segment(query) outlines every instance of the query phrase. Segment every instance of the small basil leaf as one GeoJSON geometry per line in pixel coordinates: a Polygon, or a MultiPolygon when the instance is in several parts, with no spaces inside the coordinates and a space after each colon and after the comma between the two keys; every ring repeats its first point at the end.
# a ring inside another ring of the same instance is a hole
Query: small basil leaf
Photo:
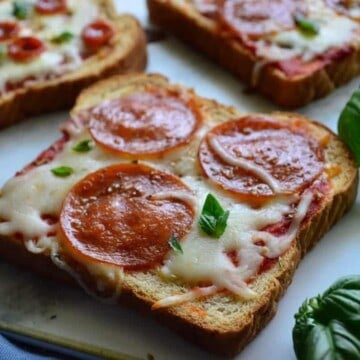
{"type": "Polygon", "coordinates": [[[216,225],[216,221],[215,217],[207,215],[202,214],[199,219],[199,224],[201,229],[206,233],[210,235],[214,233],[215,233],[216,225]]]}
{"type": "Polygon", "coordinates": [[[202,214],[206,215],[210,215],[216,217],[217,217],[221,216],[224,212],[223,208],[222,207],[216,198],[212,194],[208,194],[205,201],[202,211],[202,214]]]}
{"type": "Polygon", "coordinates": [[[357,89],[352,96],[345,106],[340,115],[338,123],[338,132],[340,137],[349,147],[354,154],[358,166],[360,167],[360,89],[357,89]]]}
{"type": "Polygon", "coordinates": [[[83,153],[84,152],[88,152],[92,150],[94,146],[93,141],[91,140],[85,139],[87,140],[83,140],[78,143],[72,148],[74,151],[83,153]]]}
{"type": "Polygon", "coordinates": [[[6,47],[4,45],[0,45],[0,64],[5,60],[6,56],[6,47]]]}
{"type": "Polygon", "coordinates": [[[226,228],[229,215],[229,211],[225,211],[222,207],[218,201],[212,194],[208,194],[203,207],[199,220],[199,225],[202,230],[207,234],[212,237],[216,238],[220,238],[224,232],[226,228]]]}
{"type": "Polygon", "coordinates": [[[296,14],[295,17],[295,22],[300,30],[306,35],[310,35],[313,36],[318,34],[320,29],[319,24],[312,20],[307,18],[300,14],[296,14]]]}
{"type": "Polygon", "coordinates": [[[227,221],[230,213],[229,211],[225,211],[222,215],[218,217],[215,228],[214,237],[216,238],[220,238],[223,234],[225,230],[227,225],[227,221]]]}
{"type": "Polygon", "coordinates": [[[182,254],[183,254],[183,250],[177,238],[178,237],[172,236],[169,241],[170,242],[168,242],[170,246],[173,250],[182,254]]]}
{"type": "Polygon", "coordinates": [[[53,174],[59,177],[67,177],[73,174],[74,170],[73,168],[66,166],[59,166],[61,167],[52,168],[51,171],[53,174]]]}
{"type": "Polygon", "coordinates": [[[293,331],[293,339],[295,352],[299,360],[311,360],[354,359],[359,360],[360,348],[360,275],[355,275],[346,277],[340,279],[321,295],[304,302],[295,316],[296,322],[293,331]]]}
{"type": "Polygon", "coordinates": [[[26,19],[29,15],[30,5],[22,1],[14,1],[13,4],[13,9],[12,13],[17,19],[22,20],[26,19]]]}
{"type": "Polygon", "coordinates": [[[67,31],[65,31],[63,32],[57,36],[51,39],[52,42],[56,44],[62,44],[71,41],[74,37],[74,36],[71,32],[67,31]]]}

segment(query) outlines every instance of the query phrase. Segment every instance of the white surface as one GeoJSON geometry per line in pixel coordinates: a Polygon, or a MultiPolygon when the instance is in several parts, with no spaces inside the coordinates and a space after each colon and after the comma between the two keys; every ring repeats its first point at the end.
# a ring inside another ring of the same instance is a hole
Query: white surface
{"type": "MultiPolygon", "coordinates": [[[[115,351],[146,358],[147,354],[153,354],[156,360],[165,359],[211,359],[212,357],[184,341],[165,328],[130,311],[101,304],[79,291],[60,288],[0,263],[0,321],[24,326],[115,351]],[[49,319],[55,314],[56,319],[49,319]]],[[[359,257],[360,253],[360,201],[359,196],[351,212],[342,219],[303,260],[287,292],[280,303],[277,315],[266,328],[237,358],[242,360],[295,359],[292,347],[291,333],[294,322],[293,316],[305,298],[313,296],[321,292],[339,277],[346,274],[360,273],[359,257]]],[[[232,104],[244,112],[255,112],[277,110],[275,106],[255,95],[246,95],[243,91],[243,87],[229,74],[188,49],[171,37],[165,41],[149,45],[149,72],[162,72],[172,80],[195,88],[200,95],[206,96],[227,104],[232,104]]],[[[35,118],[0,132],[0,186],[18,170],[59,137],[57,130],[59,124],[67,118],[66,112],[35,118]]],[[[297,111],[320,121],[336,131],[337,116],[351,94],[360,82],[359,77],[327,97],[297,111]]],[[[147,20],[144,1],[123,1],[118,8],[138,15],[143,23],[147,20]]]]}

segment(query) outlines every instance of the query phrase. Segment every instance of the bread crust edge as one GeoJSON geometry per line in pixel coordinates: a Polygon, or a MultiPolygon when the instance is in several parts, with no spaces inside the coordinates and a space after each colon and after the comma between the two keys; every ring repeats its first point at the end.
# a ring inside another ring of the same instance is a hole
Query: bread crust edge
{"type": "Polygon", "coordinates": [[[230,37],[219,33],[215,26],[213,21],[207,19],[193,11],[188,13],[164,0],[147,0],[150,19],[154,24],[163,28],[167,31],[176,36],[186,44],[191,46],[208,56],[208,57],[228,70],[254,91],[258,92],[282,107],[292,109],[303,106],[330,93],[337,87],[349,81],[360,73],[360,46],[343,58],[332,62],[322,68],[307,75],[301,75],[290,78],[286,77],[284,73],[274,67],[266,66],[260,70],[255,89],[252,85],[252,76],[256,61],[255,56],[230,37]]]}

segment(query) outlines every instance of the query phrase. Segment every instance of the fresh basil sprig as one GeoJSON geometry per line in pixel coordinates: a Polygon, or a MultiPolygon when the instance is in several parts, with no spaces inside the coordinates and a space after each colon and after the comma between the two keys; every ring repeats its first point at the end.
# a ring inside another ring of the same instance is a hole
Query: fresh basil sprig
{"type": "Polygon", "coordinates": [[[94,146],[93,141],[88,139],[85,139],[76,144],[72,149],[77,152],[82,152],[80,153],[88,152],[92,150],[94,146]]]}
{"type": "Polygon", "coordinates": [[[299,360],[320,360],[341,359],[358,360],[360,352],[360,275],[352,275],[354,276],[343,277],[336,282],[323,294],[305,301],[295,316],[296,322],[293,331],[293,339],[295,352],[299,360]]]}
{"type": "Polygon", "coordinates": [[[360,167],[360,88],[353,93],[350,99],[345,106],[340,115],[338,123],[338,132],[340,137],[349,147],[354,154],[358,166],[360,167]]]}
{"type": "Polygon", "coordinates": [[[218,201],[212,194],[208,194],[205,201],[199,220],[199,226],[205,233],[214,238],[220,238],[224,232],[226,228],[229,215],[229,211],[225,211],[222,207],[218,201]]]}
{"type": "Polygon", "coordinates": [[[320,30],[319,24],[312,20],[308,18],[307,18],[300,14],[296,14],[295,17],[295,22],[300,30],[306,35],[310,35],[313,36],[318,34],[320,30]]]}
{"type": "Polygon", "coordinates": [[[52,168],[51,171],[55,176],[62,177],[67,177],[74,173],[74,169],[70,167],[66,166],[58,166],[60,167],[52,168]]]}
{"type": "Polygon", "coordinates": [[[74,37],[73,33],[72,33],[68,31],[65,31],[51,39],[52,42],[56,44],[61,44],[66,43],[72,40],[74,37]]]}
{"type": "Polygon", "coordinates": [[[175,251],[179,253],[183,254],[183,250],[181,246],[177,237],[173,236],[171,236],[171,237],[168,243],[169,243],[170,247],[175,251]]]}
{"type": "Polygon", "coordinates": [[[29,4],[26,3],[22,1],[14,1],[13,4],[13,9],[12,13],[17,19],[22,20],[26,19],[29,15],[30,8],[29,4]]]}

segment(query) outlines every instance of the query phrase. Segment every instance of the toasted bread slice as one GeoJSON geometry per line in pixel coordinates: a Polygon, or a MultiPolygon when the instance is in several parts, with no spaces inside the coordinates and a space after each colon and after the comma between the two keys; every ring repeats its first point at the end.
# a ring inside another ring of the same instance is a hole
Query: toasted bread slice
{"type": "MultiPolygon", "coordinates": [[[[277,261],[253,278],[250,287],[257,294],[255,298],[249,301],[234,295],[229,291],[221,291],[211,295],[169,306],[151,310],[158,301],[173,295],[187,293],[194,286],[180,280],[167,279],[160,275],[158,267],[144,271],[127,271],[123,273],[121,295],[116,300],[153,316],[191,341],[210,351],[224,355],[232,355],[240,351],[269,321],[275,314],[278,301],[291,281],[293,274],[301,259],[338,220],[351,208],[357,193],[358,172],[353,159],[347,148],[336,135],[319,123],[299,115],[287,113],[274,113],[270,115],[280,124],[300,124],[323,146],[325,157],[324,173],[329,180],[330,187],[323,196],[319,196],[317,205],[301,223],[290,245],[277,261]]],[[[180,94],[190,100],[199,111],[204,122],[218,124],[241,117],[237,110],[198,96],[193,91],[178,85],[170,84],[166,78],[160,75],[137,75],[117,76],[98,82],[81,93],[72,112],[74,119],[86,109],[108,100],[156,89],[167,94],[180,94]]],[[[49,248],[40,249],[37,254],[30,252],[26,237],[20,234],[25,233],[10,217],[7,209],[17,203],[20,204],[18,210],[27,213],[17,199],[19,187],[10,179],[0,197],[0,235],[0,255],[3,260],[22,266],[52,279],[74,284],[74,268],[62,266],[50,252],[49,248]]],[[[115,292],[117,285],[112,280],[107,283],[102,275],[92,273],[89,269],[83,273],[80,282],[87,291],[94,292],[98,295],[97,282],[101,275],[102,287],[115,292]]],[[[21,177],[32,178],[32,172],[39,170],[49,171],[57,164],[45,159],[43,155],[14,180],[22,182],[21,177]]],[[[146,161],[156,167],[161,158],[146,161]]],[[[95,159],[110,155],[105,152],[99,152],[95,159]]],[[[58,220],[60,208],[51,215],[58,220]]],[[[57,234],[54,241],[61,241],[57,234]]],[[[133,162],[135,158],[124,160],[133,162]]],[[[79,279],[75,269],[75,278],[79,279]]],[[[119,162],[116,158],[110,161],[119,162]]],[[[189,171],[200,171],[196,168],[189,171]]],[[[70,143],[70,149],[75,143],[70,143]]]]}
{"type": "MultiPolygon", "coordinates": [[[[331,55],[324,61],[322,66],[314,66],[311,72],[305,69],[304,73],[287,74],[267,60],[257,56],[240,42],[229,32],[220,27],[214,17],[203,15],[195,8],[194,3],[206,3],[205,1],[187,0],[147,0],[151,21],[155,24],[170,32],[189,45],[200,51],[230,71],[248,86],[268,98],[275,103],[286,108],[294,108],[302,106],[318,98],[324,97],[337,87],[347,82],[351,79],[360,74],[360,44],[357,40],[349,46],[344,39],[344,49],[340,46],[336,56],[331,55]]],[[[297,59],[291,68],[295,68],[297,59]]],[[[359,23],[357,33],[360,28],[359,23]]]]}
{"type": "Polygon", "coordinates": [[[83,60],[80,66],[48,79],[44,79],[28,82],[24,85],[3,92],[0,96],[0,128],[14,123],[24,118],[48,112],[60,110],[71,107],[80,91],[87,86],[98,80],[114,74],[142,71],[146,65],[146,43],[145,36],[137,20],[129,15],[121,15],[117,13],[112,0],[91,0],[99,9],[98,15],[113,26],[114,34],[109,44],[83,60]]]}

